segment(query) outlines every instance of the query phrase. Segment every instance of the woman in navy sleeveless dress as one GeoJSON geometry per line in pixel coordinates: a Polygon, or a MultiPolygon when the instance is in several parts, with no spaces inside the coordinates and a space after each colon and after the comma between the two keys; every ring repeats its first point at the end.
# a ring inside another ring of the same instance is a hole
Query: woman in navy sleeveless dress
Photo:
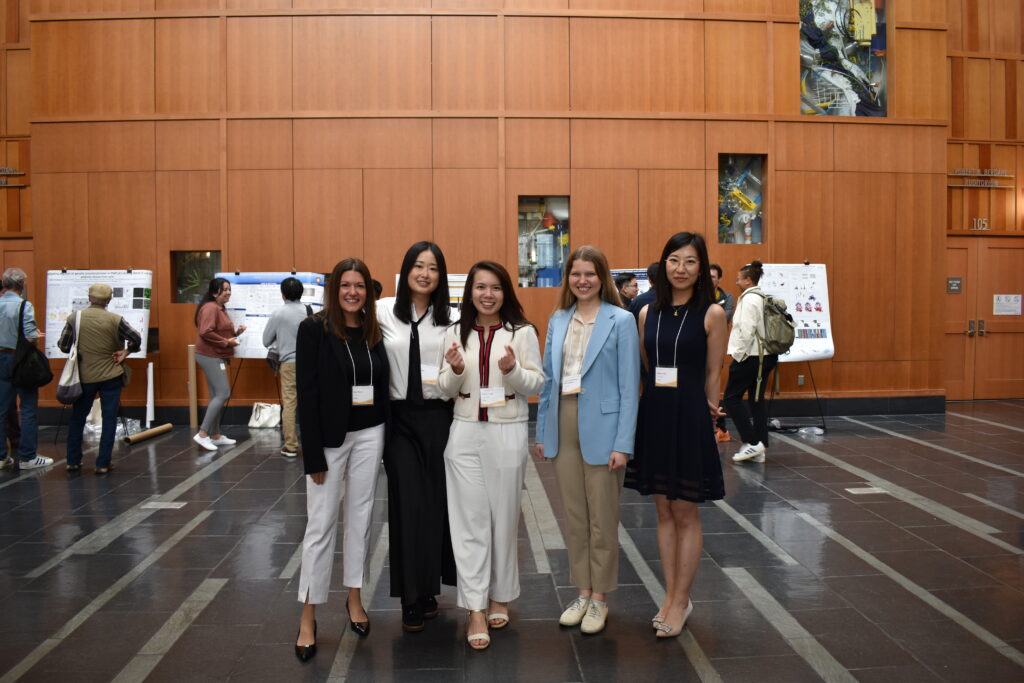
{"type": "Polygon", "coordinates": [[[697,503],[724,497],[723,475],[714,432],[714,417],[719,415],[720,374],[724,359],[727,336],[725,311],[712,300],[713,292],[706,247],[701,235],[684,232],[672,236],[664,247],[655,283],[658,298],[639,313],[640,335],[647,375],[639,408],[634,459],[628,464],[624,486],[654,497],[658,515],[657,538],[666,586],[666,597],[652,623],[659,638],[678,636],[693,608],[689,596],[702,550],[702,535],[697,503]]]}

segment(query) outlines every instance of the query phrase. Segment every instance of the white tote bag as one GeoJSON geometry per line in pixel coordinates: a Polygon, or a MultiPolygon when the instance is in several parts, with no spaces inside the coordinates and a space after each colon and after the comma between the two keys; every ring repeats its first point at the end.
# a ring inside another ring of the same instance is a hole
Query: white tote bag
{"type": "Polygon", "coordinates": [[[81,311],[77,311],[75,316],[74,331],[75,339],[57,386],[56,397],[63,405],[71,405],[82,396],[82,389],[79,372],[78,357],[78,341],[80,326],[81,311]]]}
{"type": "Polygon", "coordinates": [[[280,420],[281,406],[277,404],[266,403],[262,402],[254,402],[253,409],[248,425],[251,428],[277,428],[280,424],[280,420]]]}

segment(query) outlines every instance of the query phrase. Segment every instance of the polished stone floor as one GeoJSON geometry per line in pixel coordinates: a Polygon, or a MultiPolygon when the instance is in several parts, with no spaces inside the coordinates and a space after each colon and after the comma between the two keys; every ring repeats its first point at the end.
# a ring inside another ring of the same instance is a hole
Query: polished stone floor
{"type": "Polygon", "coordinates": [[[547,681],[1024,681],[1024,401],[949,403],[947,415],[830,418],[827,435],[776,435],[765,464],[733,465],[734,442],[722,446],[727,499],[701,507],[706,546],[693,592],[695,610],[681,638],[657,642],[648,624],[662,593],[653,503],[628,491],[621,498],[621,588],[611,595],[608,628],[592,637],[556,625],[561,608],[575,595],[568,578],[561,505],[550,464],[529,465],[520,528],[521,597],[512,605],[512,622],[484,653],[469,650],[451,588],[441,596],[441,615],[419,634],[402,633],[397,601],[388,597],[385,486],[379,485],[371,545],[371,635],[363,641],[347,630],[339,568],[329,604],[319,611],[319,654],[303,666],[291,652],[297,627],[297,553],[306,518],[301,464],[280,457],[277,431],[229,429],[239,444],[211,455],[196,450],[185,428],[115,454],[116,472],[94,477],[89,453],[81,475],[66,475],[52,429],[42,430],[39,452],[59,460],[51,469],[0,477],[0,682],[13,681],[547,681]]]}

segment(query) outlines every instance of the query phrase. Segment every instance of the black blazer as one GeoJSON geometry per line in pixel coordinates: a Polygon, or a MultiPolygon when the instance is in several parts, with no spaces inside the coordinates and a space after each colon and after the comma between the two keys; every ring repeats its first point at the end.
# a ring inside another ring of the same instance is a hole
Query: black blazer
{"type": "MultiPolygon", "coordinates": [[[[299,325],[296,344],[296,377],[299,421],[305,474],[324,472],[328,469],[324,447],[339,448],[345,441],[352,398],[352,383],[341,363],[341,359],[348,360],[343,341],[325,331],[321,315],[304,319],[299,325]]],[[[383,407],[386,420],[389,414],[389,367],[383,343],[379,343],[370,349],[382,371],[373,373],[374,404],[383,407]]]]}

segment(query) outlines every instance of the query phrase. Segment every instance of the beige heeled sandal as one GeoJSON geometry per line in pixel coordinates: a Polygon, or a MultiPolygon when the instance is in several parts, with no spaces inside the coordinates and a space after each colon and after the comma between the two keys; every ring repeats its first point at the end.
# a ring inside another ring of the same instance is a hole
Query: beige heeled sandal
{"type": "MultiPolygon", "coordinates": [[[[471,648],[475,650],[483,650],[489,648],[491,638],[487,632],[481,632],[483,633],[467,633],[467,641],[471,648]],[[482,645],[475,644],[474,642],[479,640],[484,641],[482,645]]],[[[478,610],[467,610],[467,632],[468,632],[471,616],[474,612],[482,614],[485,614],[485,610],[482,609],[478,610]]]]}

